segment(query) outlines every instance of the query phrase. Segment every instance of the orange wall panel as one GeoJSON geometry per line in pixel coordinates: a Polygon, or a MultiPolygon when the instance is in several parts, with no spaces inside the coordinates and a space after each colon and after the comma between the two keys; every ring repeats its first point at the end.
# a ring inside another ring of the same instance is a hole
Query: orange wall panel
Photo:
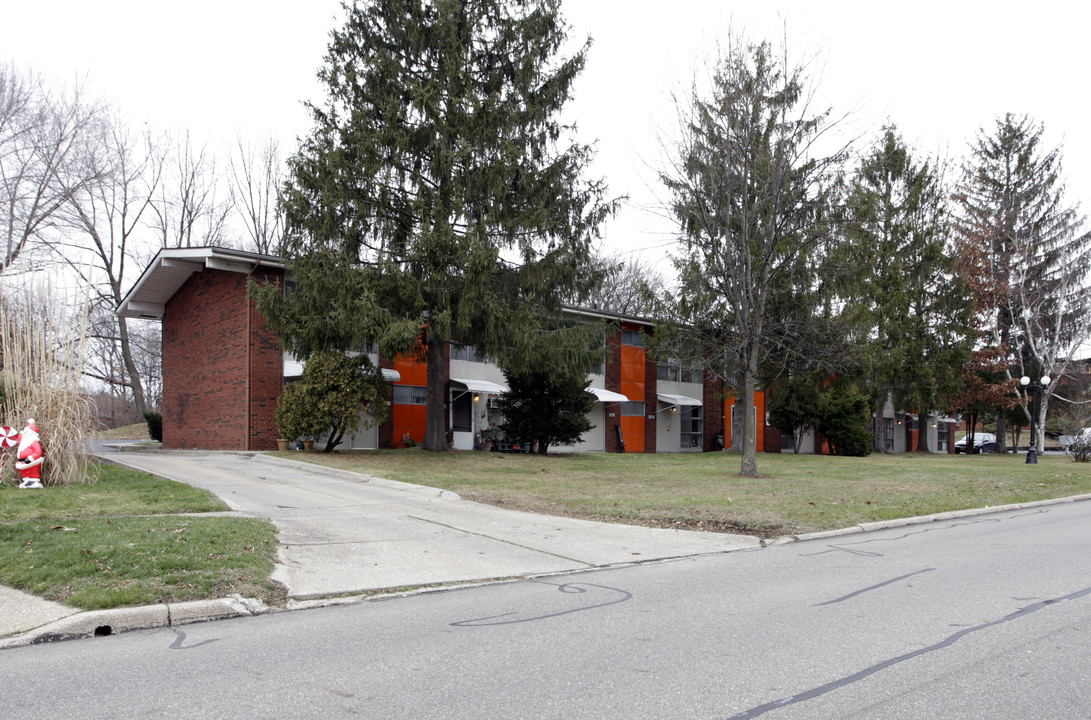
{"type": "Polygon", "coordinates": [[[620,418],[620,424],[626,453],[644,453],[645,443],[645,418],[642,416],[624,416],[620,418]]]}
{"type": "MultiPolygon", "coordinates": [[[[755,391],[754,402],[757,423],[756,432],[756,452],[765,452],[765,396],[763,391],[755,391]]],[[[736,398],[730,397],[724,401],[724,411],[725,421],[724,434],[725,448],[731,446],[732,440],[731,408],[736,404],[736,398]]]]}
{"type": "Polygon", "coordinates": [[[410,357],[400,357],[394,361],[393,368],[400,373],[400,379],[396,384],[402,385],[419,386],[427,386],[427,363],[410,357]]]}
{"type": "MultiPolygon", "coordinates": [[[[630,401],[639,402],[645,401],[645,372],[646,348],[631,346],[621,346],[620,393],[628,397],[630,401]]],[[[626,447],[630,443],[626,439],[626,447]]]]}
{"type": "Polygon", "coordinates": [[[396,447],[402,445],[402,439],[407,432],[417,445],[423,443],[425,432],[427,413],[426,405],[392,404],[393,440],[396,447]]]}

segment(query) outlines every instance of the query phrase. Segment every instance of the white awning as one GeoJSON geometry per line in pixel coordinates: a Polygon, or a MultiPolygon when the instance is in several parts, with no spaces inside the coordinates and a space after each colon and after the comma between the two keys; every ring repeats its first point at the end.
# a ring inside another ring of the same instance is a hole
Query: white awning
{"type": "Polygon", "coordinates": [[[492,394],[500,394],[505,393],[509,390],[506,386],[488,381],[471,379],[451,378],[450,381],[453,385],[463,386],[469,392],[492,394]]]}
{"type": "MultiPolygon", "coordinates": [[[[288,378],[301,377],[304,371],[305,363],[285,353],[283,359],[283,377],[288,378]]],[[[384,380],[389,383],[397,383],[400,379],[400,373],[395,369],[382,368],[381,370],[384,380]]]]}
{"type": "Polygon", "coordinates": [[[594,394],[597,402],[628,402],[629,400],[625,395],[601,388],[591,387],[587,390],[594,394]]]}
{"type": "Polygon", "coordinates": [[[701,400],[686,396],[662,393],[658,393],[657,397],[660,402],[675,406],[701,406],[704,404],[701,400]]]}

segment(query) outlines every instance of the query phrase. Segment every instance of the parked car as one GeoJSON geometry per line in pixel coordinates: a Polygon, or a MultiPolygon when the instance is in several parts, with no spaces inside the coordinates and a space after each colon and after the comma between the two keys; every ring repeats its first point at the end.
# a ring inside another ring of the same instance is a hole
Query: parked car
{"type": "MultiPolygon", "coordinates": [[[[974,440],[972,452],[974,454],[996,452],[997,447],[996,436],[990,433],[977,433],[973,436],[974,440]]],[[[955,453],[967,453],[967,442],[969,437],[968,435],[955,442],[955,453]]]]}

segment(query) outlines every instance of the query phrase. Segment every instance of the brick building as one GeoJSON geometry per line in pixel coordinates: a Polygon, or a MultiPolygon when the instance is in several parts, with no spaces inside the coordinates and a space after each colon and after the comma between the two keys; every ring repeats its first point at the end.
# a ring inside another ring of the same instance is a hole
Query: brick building
{"type": "MultiPolygon", "coordinates": [[[[300,374],[302,365],[286,355],[247,293],[247,279],[284,283],[284,267],[279,258],[220,248],[161,249],[119,306],[118,313],[124,317],[157,319],[163,322],[163,447],[183,449],[257,450],[276,449],[275,407],[284,384],[300,374]]],[[[730,445],[734,398],[724,401],[723,386],[677,364],[655,362],[647,356],[642,333],[654,332],[652,321],[574,308],[566,311],[590,319],[619,319],[621,328],[606,339],[608,354],[603,368],[590,374],[591,388],[597,399],[590,416],[594,426],[576,446],[557,450],[645,453],[714,451],[730,445]]],[[[473,449],[476,434],[500,421],[492,406],[496,397],[506,389],[501,370],[468,346],[449,342],[444,355],[447,390],[447,425],[457,449],[473,449]]],[[[391,413],[385,424],[346,436],[345,448],[398,447],[407,438],[422,442],[425,422],[425,366],[410,359],[389,359],[371,355],[392,384],[391,413]]],[[[764,397],[759,393],[751,410],[758,422],[758,450],[780,452],[779,434],[765,426],[764,397]]]]}

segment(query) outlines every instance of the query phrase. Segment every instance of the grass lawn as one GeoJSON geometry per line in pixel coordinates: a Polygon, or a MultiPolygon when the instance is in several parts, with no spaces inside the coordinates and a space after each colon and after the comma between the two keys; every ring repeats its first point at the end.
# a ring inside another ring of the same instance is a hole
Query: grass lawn
{"type": "Polygon", "coordinates": [[[226,510],[226,506],[210,492],[109,465],[96,466],[97,482],[35,491],[19,490],[7,484],[0,488],[0,584],[87,610],[221,597],[231,593],[260,598],[271,605],[284,602],[284,590],[270,580],[275,554],[275,528],[267,522],[253,519],[183,515],[226,510]]]}
{"type": "Polygon", "coordinates": [[[747,533],[765,537],[847,527],[857,523],[1091,493],[1091,463],[1075,463],[1069,456],[1041,456],[1038,465],[1026,465],[1024,455],[873,455],[863,458],[758,453],[759,478],[739,478],[740,455],[733,453],[669,454],[658,455],[614,454],[534,455],[469,452],[429,453],[415,449],[321,453],[276,453],[283,456],[457,492],[462,498],[521,510],[655,526],[747,533]]]}

